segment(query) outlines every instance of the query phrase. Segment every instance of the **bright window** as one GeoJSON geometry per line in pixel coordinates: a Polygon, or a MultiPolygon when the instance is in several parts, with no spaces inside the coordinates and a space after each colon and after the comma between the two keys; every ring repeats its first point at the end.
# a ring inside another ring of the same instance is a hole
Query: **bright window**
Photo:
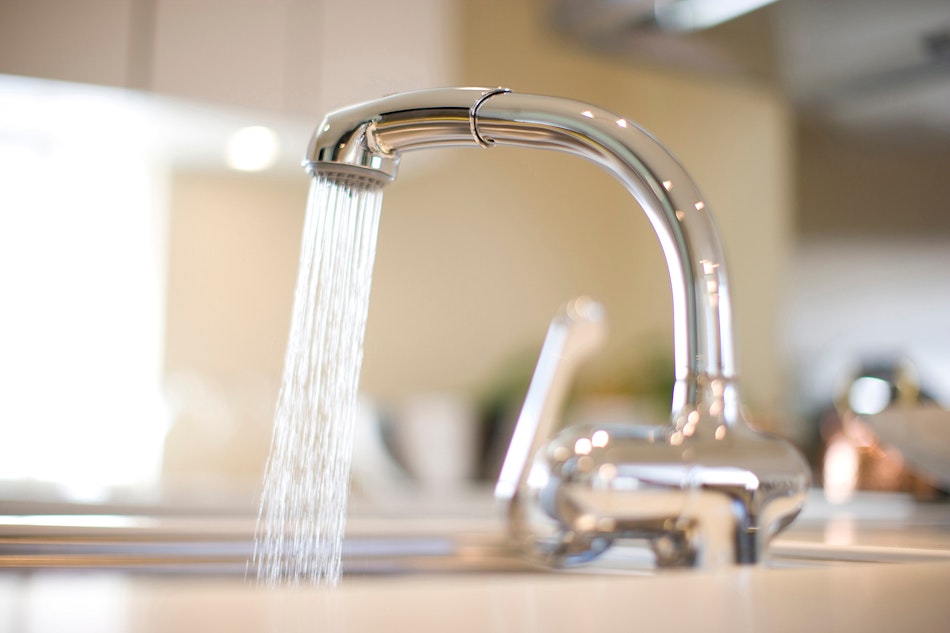
{"type": "Polygon", "coordinates": [[[61,84],[38,84],[0,76],[0,240],[0,482],[5,488],[50,489],[72,500],[100,500],[116,489],[156,490],[168,417],[161,394],[164,306],[164,181],[161,170],[150,164],[141,142],[150,127],[126,108],[121,93],[91,92],[61,84]]]}

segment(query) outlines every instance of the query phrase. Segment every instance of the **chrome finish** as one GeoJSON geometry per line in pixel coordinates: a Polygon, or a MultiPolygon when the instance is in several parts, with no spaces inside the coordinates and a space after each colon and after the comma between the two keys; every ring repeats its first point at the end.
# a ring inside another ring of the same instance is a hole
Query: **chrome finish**
{"type": "MultiPolygon", "coordinates": [[[[626,119],[580,102],[529,95],[504,94],[489,99],[478,109],[476,125],[480,135],[498,146],[507,145],[557,150],[577,155],[596,163],[616,177],[640,203],[658,236],[668,265],[673,293],[674,349],[677,384],[673,405],[674,412],[700,401],[699,384],[704,377],[732,378],[735,373],[729,293],[725,262],[711,215],[699,190],[673,156],[650,135],[626,119]]],[[[731,420],[736,416],[735,400],[727,399],[731,420]]]]}
{"type": "Polygon", "coordinates": [[[506,89],[470,88],[428,90],[394,95],[377,100],[349,107],[329,114],[318,127],[310,142],[304,162],[307,171],[355,174],[385,183],[395,179],[400,152],[440,146],[487,146],[486,142],[479,138],[474,126],[474,110],[483,100],[506,89]]]}
{"type": "Polygon", "coordinates": [[[477,102],[472,106],[470,113],[471,117],[471,124],[470,128],[472,135],[477,143],[481,146],[486,148],[492,146],[492,141],[486,139],[481,136],[477,128],[477,113],[481,105],[489,98],[497,94],[503,94],[511,92],[506,88],[500,88],[486,92],[481,96],[477,102]]]}
{"type": "MultiPolygon", "coordinates": [[[[558,566],[593,559],[617,542],[634,539],[650,542],[658,565],[704,565],[759,561],[770,537],[793,519],[802,506],[809,481],[807,464],[789,444],[750,431],[742,417],[737,388],[729,285],[724,256],[708,204],[680,164],[660,143],[629,120],[584,103],[541,96],[513,94],[503,89],[459,88],[396,95],[329,114],[315,133],[305,163],[309,172],[361,178],[375,186],[394,179],[400,152],[439,146],[517,146],[562,151],[590,160],[612,173],[641,205],[658,236],[667,263],[673,294],[675,384],[669,423],[644,427],[589,427],[568,429],[544,447],[567,376],[587,347],[578,343],[577,358],[560,364],[553,352],[543,351],[498,488],[499,497],[509,502],[512,534],[533,557],[558,566]]],[[[553,323],[544,349],[569,349],[572,329],[594,327],[583,318],[574,323],[562,313],[553,323]]],[[[587,309],[596,304],[574,303],[587,309]]]]}

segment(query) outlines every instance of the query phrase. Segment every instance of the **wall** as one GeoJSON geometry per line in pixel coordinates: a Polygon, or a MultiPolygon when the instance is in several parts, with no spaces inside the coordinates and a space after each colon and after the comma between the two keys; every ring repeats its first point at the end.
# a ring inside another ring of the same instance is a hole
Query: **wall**
{"type": "Polygon", "coordinates": [[[835,129],[811,120],[798,126],[799,148],[797,182],[800,192],[800,212],[796,219],[797,230],[803,237],[925,237],[950,236],[950,214],[944,212],[950,193],[950,180],[946,177],[950,161],[950,150],[936,133],[929,142],[920,142],[919,137],[909,137],[915,142],[909,143],[899,134],[856,133],[835,129]]]}
{"type": "Polygon", "coordinates": [[[186,491],[190,489],[253,490],[258,486],[270,441],[270,427],[287,336],[307,185],[305,176],[293,179],[203,172],[178,173],[172,181],[169,222],[165,370],[166,392],[174,420],[165,446],[164,483],[168,490],[186,491]]]}

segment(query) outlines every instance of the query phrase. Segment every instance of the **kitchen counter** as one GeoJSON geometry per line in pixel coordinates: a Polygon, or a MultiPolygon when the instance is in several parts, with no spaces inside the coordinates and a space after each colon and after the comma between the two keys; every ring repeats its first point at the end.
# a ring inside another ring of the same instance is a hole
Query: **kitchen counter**
{"type": "Polygon", "coordinates": [[[950,624],[950,602],[945,593],[950,584],[950,562],[787,569],[728,569],[713,573],[679,572],[653,577],[628,577],[564,574],[477,575],[394,578],[379,577],[345,580],[338,589],[264,589],[238,579],[142,576],[113,573],[29,572],[0,574],[0,629],[10,633],[79,631],[157,633],[191,631],[393,631],[514,632],[651,630],[664,631],[947,631],[950,624]]]}
{"type": "MultiPolygon", "coordinates": [[[[14,633],[93,631],[108,633],[218,630],[237,631],[394,631],[511,632],[600,630],[717,631],[950,631],[950,506],[944,504],[918,505],[903,497],[867,495],[846,506],[829,506],[815,497],[807,512],[774,546],[775,557],[769,566],[701,571],[668,571],[656,574],[508,571],[438,572],[432,569],[410,574],[365,574],[346,576],[340,588],[263,588],[237,574],[161,572],[147,573],[88,565],[7,566],[0,573],[0,631],[14,633]]],[[[6,538],[10,541],[13,528],[7,525],[6,538]]]]}

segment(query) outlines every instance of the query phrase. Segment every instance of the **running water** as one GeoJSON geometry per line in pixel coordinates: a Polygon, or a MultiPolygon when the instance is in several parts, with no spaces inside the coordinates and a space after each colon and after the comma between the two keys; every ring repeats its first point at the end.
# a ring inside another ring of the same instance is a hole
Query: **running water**
{"type": "Polygon", "coordinates": [[[276,407],[272,444],[265,475],[253,562],[259,580],[265,584],[291,583],[336,584],[340,581],[342,547],[348,495],[354,421],[381,201],[381,187],[330,179],[318,174],[311,187],[304,229],[290,334],[285,359],[283,380],[276,407]]]}

